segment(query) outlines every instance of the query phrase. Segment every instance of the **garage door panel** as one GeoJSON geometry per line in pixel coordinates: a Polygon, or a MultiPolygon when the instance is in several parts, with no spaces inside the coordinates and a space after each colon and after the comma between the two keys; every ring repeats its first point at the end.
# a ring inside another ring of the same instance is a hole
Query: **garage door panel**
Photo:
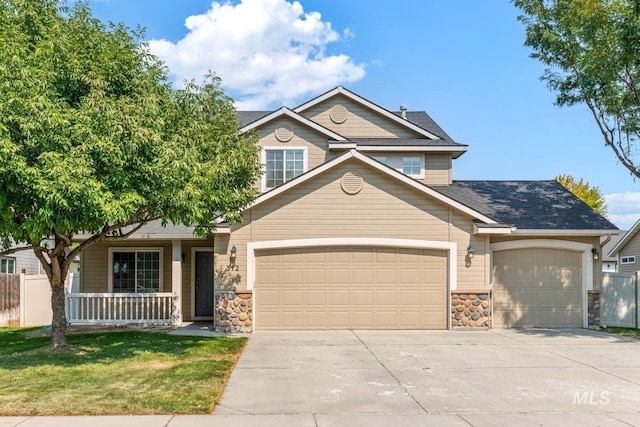
{"type": "Polygon", "coordinates": [[[282,324],[284,328],[293,328],[302,323],[303,317],[303,311],[285,311],[281,313],[282,320],[282,324]]]}
{"type": "Polygon", "coordinates": [[[324,307],[326,304],[326,292],[323,288],[318,290],[305,290],[306,302],[306,306],[320,306],[324,307]]]}
{"type": "Polygon", "coordinates": [[[256,328],[264,329],[446,329],[448,316],[447,303],[447,257],[445,251],[428,251],[417,249],[351,247],[288,249],[256,251],[256,328]]]}
{"type": "Polygon", "coordinates": [[[405,325],[409,328],[415,328],[419,329],[425,322],[422,321],[422,314],[420,310],[404,310],[399,313],[399,324],[405,325]]]}
{"type": "Polygon", "coordinates": [[[303,294],[302,290],[283,290],[281,296],[282,294],[282,299],[281,304],[284,306],[298,306],[302,305],[303,299],[303,294]]]}
{"type": "Polygon", "coordinates": [[[279,297],[279,292],[275,290],[259,290],[256,296],[258,300],[262,306],[278,306],[279,304],[278,295],[279,297]]]}
{"type": "Polygon", "coordinates": [[[329,271],[329,280],[328,284],[331,286],[341,286],[348,285],[350,281],[350,276],[349,272],[350,272],[348,268],[331,268],[329,271]]]}
{"type": "Polygon", "coordinates": [[[494,252],[493,283],[493,323],[495,327],[582,327],[582,256],[580,252],[561,249],[536,248],[532,249],[507,250],[494,252]]]}
{"type": "Polygon", "coordinates": [[[402,306],[405,307],[413,305],[422,305],[424,298],[421,298],[421,293],[422,293],[420,289],[401,289],[398,291],[399,297],[399,301],[402,306]]]}
{"type": "Polygon", "coordinates": [[[423,268],[422,271],[423,272],[422,281],[428,284],[437,284],[446,283],[446,271],[442,268],[423,268]]]}
{"type": "Polygon", "coordinates": [[[394,266],[394,268],[376,268],[375,271],[376,283],[384,285],[385,284],[392,284],[397,283],[398,279],[397,270],[394,266]]]}
{"type": "Polygon", "coordinates": [[[393,250],[377,249],[375,252],[376,256],[375,260],[377,264],[387,264],[395,266],[398,262],[397,257],[397,252],[393,250]]]}
{"type": "Polygon", "coordinates": [[[302,250],[300,249],[287,249],[281,256],[280,262],[288,264],[296,264],[298,265],[302,263],[303,259],[302,250]]]}
{"type": "Polygon", "coordinates": [[[418,285],[422,283],[421,276],[421,270],[418,266],[414,268],[405,268],[401,270],[399,275],[400,277],[400,282],[403,285],[418,285]]]}
{"type": "Polygon", "coordinates": [[[351,285],[364,285],[371,286],[374,281],[374,274],[373,267],[368,268],[354,268],[350,271],[352,271],[352,276],[351,285]]]}
{"type": "Polygon", "coordinates": [[[365,290],[353,290],[352,294],[353,298],[352,304],[356,306],[360,306],[364,305],[369,306],[374,306],[374,291],[370,289],[365,290]]]}
{"type": "Polygon", "coordinates": [[[300,283],[305,283],[308,285],[324,285],[326,282],[326,270],[323,268],[315,268],[311,267],[304,270],[304,280],[300,283]]]}
{"type": "Polygon", "coordinates": [[[263,268],[261,271],[261,282],[264,286],[269,285],[277,285],[279,282],[279,270],[276,268],[263,268]]]}
{"type": "Polygon", "coordinates": [[[310,329],[316,328],[320,329],[324,329],[327,324],[327,317],[325,311],[314,312],[316,311],[306,311],[306,322],[310,329]]]}
{"type": "Polygon", "coordinates": [[[397,308],[398,302],[398,296],[401,290],[393,289],[376,289],[375,292],[376,297],[375,302],[375,306],[386,307],[392,306],[397,308]]]}
{"type": "Polygon", "coordinates": [[[298,287],[302,283],[303,279],[303,273],[301,268],[284,268],[282,271],[281,283],[286,286],[292,285],[298,287]]]}
{"type": "Polygon", "coordinates": [[[348,329],[350,324],[350,311],[330,311],[328,318],[329,320],[328,325],[330,328],[339,329],[348,329]]]}
{"type": "Polygon", "coordinates": [[[349,297],[350,297],[350,293],[348,289],[342,289],[338,290],[334,289],[329,289],[329,305],[334,306],[349,306],[350,302],[349,297]]]}

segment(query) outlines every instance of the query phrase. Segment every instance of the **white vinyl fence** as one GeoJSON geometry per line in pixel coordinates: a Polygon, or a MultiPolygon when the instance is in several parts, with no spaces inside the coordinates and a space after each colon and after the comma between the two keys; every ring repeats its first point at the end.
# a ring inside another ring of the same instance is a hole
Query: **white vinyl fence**
{"type": "Polygon", "coordinates": [[[603,280],[600,301],[600,325],[635,328],[639,326],[638,298],[638,272],[634,273],[603,273],[603,280]]]}

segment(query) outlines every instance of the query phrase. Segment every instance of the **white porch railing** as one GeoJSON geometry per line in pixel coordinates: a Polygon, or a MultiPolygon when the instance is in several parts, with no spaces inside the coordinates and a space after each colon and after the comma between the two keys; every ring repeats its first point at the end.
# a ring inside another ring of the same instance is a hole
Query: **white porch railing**
{"type": "Polygon", "coordinates": [[[169,324],[175,324],[174,316],[177,299],[172,293],[67,293],[65,306],[67,322],[71,324],[148,324],[152,325],[169,324]]]}

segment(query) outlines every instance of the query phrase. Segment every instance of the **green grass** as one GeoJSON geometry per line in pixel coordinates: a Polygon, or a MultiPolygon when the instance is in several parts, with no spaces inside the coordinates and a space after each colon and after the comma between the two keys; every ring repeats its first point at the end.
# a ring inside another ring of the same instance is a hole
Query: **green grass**
{"type": "Polygon", "coordinates": [[[194,414],[211,412],[218,401],[229,377],[246,343],[244,338],[221,338],[175,336],[160,332],[132,331],[105,332],[67,335],[67,347],[56,349],[49,347],[50,338],[38,333],[38,328],[0,328],[0,416],[19,415],[157,414],[194,414]]]}
{"type": "Polygon", "coordinates": [[[633,328],[615,327],[607,327],[602,329],[603,331],[614,334],[629,337],[640,339],[640,329],[633,328]]]}

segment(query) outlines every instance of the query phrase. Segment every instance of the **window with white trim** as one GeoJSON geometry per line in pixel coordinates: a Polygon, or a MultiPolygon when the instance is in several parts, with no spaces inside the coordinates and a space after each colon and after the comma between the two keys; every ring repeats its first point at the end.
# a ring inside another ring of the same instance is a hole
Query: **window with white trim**
{"type": "Polygon", "coordinates": [[[266,167],[265,182],[265,188],[270,189],[278,186],[304,173],[305,163],[305,149],[265,149],[265,163],[266,167]]]}
{"type": "Polygon", "coordinates": [[[621,264],[633,264],[636,262],[635,257],[636,256],[622,256],[620,260],[621,264]]]}
{"type": "Polygon", "coordinates": [[[402,169],[403,173],[409,176],[418,177],[422,177],[422,165],[421,158],[416,156],[417,157],[403,157],[402,162],[402,169]]]}
{"type": "Polygon", "coordinates": [[[15,274],[16,270],[16,260],[15,258],[5,257],[1,257],[0,260],[0,273],[15,274]]]}
{"type": "Polygon", "coordinates": [[[160,250],[113,250],[111,258],[112,278],[112,285],[113,292],[138,293],[159,292],[161,287],[160,282],[161,273],[160,250]]]}

